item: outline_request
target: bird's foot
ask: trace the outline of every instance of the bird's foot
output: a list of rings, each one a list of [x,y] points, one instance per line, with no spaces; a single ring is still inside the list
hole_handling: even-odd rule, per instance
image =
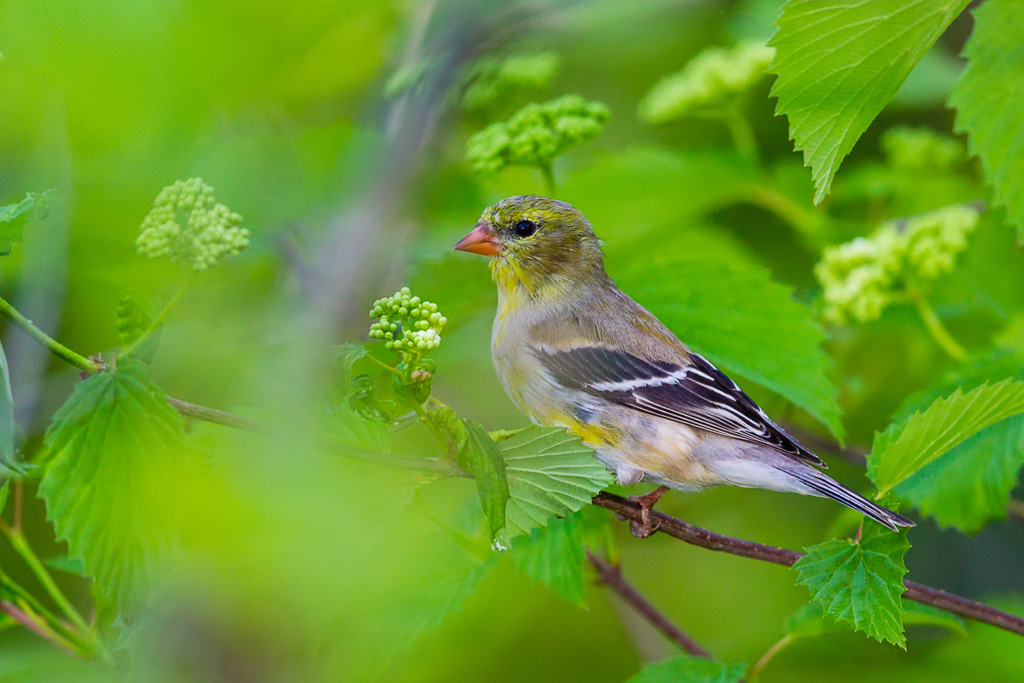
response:
[[[628,499],[635,502],[641,506],[641,521],[630,520],[630,530],[633,535],[638,538],[646,538],[652,535],[661,525],[660,521],[655,524],[652,518],[651,512],[654,506],[669,489],[664,486],[661,486],[646,494],[638,496],[632,496]]]

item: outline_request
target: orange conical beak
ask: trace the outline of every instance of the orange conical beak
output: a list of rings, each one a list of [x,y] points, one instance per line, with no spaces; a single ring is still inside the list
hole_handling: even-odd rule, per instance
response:
[[[480,221],[475,228],[455,245],[453,249],[486,256],[498,256],[501,252],[502,248],[492,228],[486,223]]]

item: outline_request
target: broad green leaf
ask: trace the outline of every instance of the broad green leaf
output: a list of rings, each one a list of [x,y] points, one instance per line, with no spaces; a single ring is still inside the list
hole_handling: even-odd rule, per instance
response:
[[[325,416],[325,431],[335,439],[358,447],[387,452],[391,450],[391,435],[389,429],[394,408],[392,402],[383,402],[378,399],[374,378],[368,375],[355,375],[353,369],[354,364],[369,354],[362,344],[346,343],[333,348],[336,373],[331,375],[331,404]],[[380,375],[387,371],[381,370]]]
[[[968,438],[913,474],[895,488],[893,494],[945,526],[954,526],[968,533],[978,531],[991,520],[1005,518],[1012,492],[1018,481],[1018,474],[1024,463],[1024,415],[1017,415],[993,424]],[[924,410],[936,400],[958,389],[970,390],[989,380],[1024,376],[1024,361],[1015,353],[997,352],[990,356],[959,366],[933,386],[908,398],[895,414],[894,422],[904,422],[917,410]]]
[[[6,478],[0,488],[0,516],[4,512],[10,492],[10,479]]]
[[[553,518],[565,516],[582,508],[590,503],[594,495],[615,480],[608,470],[594,459],[592,450],[562,428],[529,426],[498,442],[497,445],[505,462],[510,497],[506,509],[505,539],[511,539],[539,527],[547,526]]]
[[[15,450],[17,427],[14,415],[14,405],[10,382],[10,375],[6,355],[1,343],[0,345],[0,475],[13,473],[24,474],[24,468],[16,459]]]
[[[739,683],[747,671],[744,663],[727,663],[687,656],[681,656],[645,665],[641,671],[628,679],[626,683]]]
[[[325,430],[333,439],[360,447],[378,451],[389,452],[392,446],[391,437],[387,424],[377,419],[370,419],[358,413],[348,405],[342,404],[330,410],[325,421]]]
[[[876,435],[872,450],[867,459],[869,476],[877,487],[880,495],[885,494],[946,452],[987,427],[1014,415],[1024,412],[1024,382],[1005,380],[996,384],[984,384],[966,393],[957,390],[952,395],[937,400],[923,412],[916,413],[904,422],[893,423],[885,432]]]
[[[499,558],[495,555],[490,558],[478,563],[471,569],[457,573],[450,569],[430,574],[423,589],[417,592],[414,615],[400,628],[406,638],[411,638],[423,632],[440,626],[448,616],[459,611],[467,600],[490,573]]]
[[[1021,468],[1024,464],[1024,415],[1018,415],[998,422],[978,432],[911,475],[892,490],[896,497],[935,519],[942,526],[953,526],[967,533],[977,532],[992,520],[1005,518],[1013,489],[1017,486]]]
[[[788,116],[790,133],[797,149],[803,152],[805,165],[810,166],[816,190],[815,202],[820,202],[828,193],[833,178],[843,158],[898,90],[919,60],[967,5],[968,0],[790,0],[778,21],[778,31],[769,43],[777,51],[769,71],[779,74],[770,94],[778,98],[776,114]]]
[[[367,355],[367,349],[363,344],[349,343],[344,343],[333,348],[336,361],[339,365],[341,380],[346,387],[349,380],[352,374],[353,365],[359,360],[363,358]]]
[[[465,439],[458,444],[457,459],[459,466],[466,472],[472,475],[475,481],[482,508],[487,519],[489,531],[492,538],[505,526],[511,486],[506,473],[506,465],[496,444],[481,426],[468,420],[461,420],[465,427]]]
[[[810,309],[794,300],[791,288],[772,281],[766,270],[749,260],[738,260],[726,250],[695,248],[690,252],[679,252],[670,259],[646,258],[642,267],[634,267],[618,278],[622,288],[650,310],[688,345],[728,372],[740,375],[779,394],[817,419],[841,440],[844,435],[836,387],[829,377],[833,362],[821,346],[826,336],[815,323]],[[651,277],[651,268],[656,268],[659,276]]]
[[[974,28],[964,50],[968,65],[950,96],[950,105],[957,109],[955,131],[967,134],[970,151],[981,158],[987,182],[993,185],[996,203],[1006,205],[1008,218],[1017,226],[1019,239],[1024,243],[1024,4],[1017,0],[987,0],[974,10]]]
[[[0,206],[0,256],[10,254],[13,243],[22,241],[24,227],[34,218],[44,217],[47,198],[51,191],[40,193],[27,193],[24,199],[17,203],[4,206]]]
[[[798,609],[787,622],[785,632],[790,639],[807,638],[852,630],[852,625],[845,622],[838,622],[824,616],[821,604],[811,601]],[[964,621],[955,615],[937,608],[903,599],[903,625],[923,625],[941,627],[962,635],[966,635],[966,627]]]
[[[150,379],[147,367],[137,361],[121,358],[116,370],[106,371],[83,381],[55,415],[44,440],[52,455],[38,490],[59,538],[68,542],[69,556],[81,559],[99,591],[115,600],[123,613],[132,614],[142,592],[159,578],[167,556],[174,543],[170,520],[174,508],[183,503],[175,483],[187,464],[181,418]]]
[[[567,601],[580,606],[584,605],[584,582],[583,565],[585,561],[583,534],[579,513],[554,520],[545,527],[535,529],[528,535],[518,536],[512,543],[512,555],[517,571],[542,584]]]
[[[792,568],[800,575],[797,582],[810,588],[811,599],[822,606],[824,613],[832,619],[845,622],[879,641],[886,640],[905,648],[905,637],[903,633],[903,607],[901,596],[905,590],[903,578],[907,572],[903,558],[910,545],[904,534],[893,533],[876,524],[866,524],[859,542],[841,539],[831,540],[805,549],[806,553]]]

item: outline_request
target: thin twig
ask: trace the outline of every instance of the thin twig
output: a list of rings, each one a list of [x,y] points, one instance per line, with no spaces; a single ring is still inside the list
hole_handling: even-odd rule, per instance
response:
[[[391,453],[365,448],[352,443],[324,436],[319,439],[318,445],[322,450],[351,457],[356,459],[399,468],[436,473],[446,476],[464,477],[468,476],[452,462],[438,458],[396,455]],[[263,435],[271,435],[281,430],[269,424],[246,417],[168,397],[168,402],[183,416],[230,427],[252,433]]]
[[[75,352],[44,332],[25,316],[0,296],[0,313],[16,325],[21,328],[53,354],[84,371],[90,373],[98,372],[102,368],[100,364]]]
[[[90,631],[88,624],[71,602],[63,593],[50,574],[21,531],[8,526],[4,521],[0,519],[0,530],[8,539],[11,545],[36,577],[52,600],[56,604],[83,636],[87,636]],[[98,641],[95,647],[100,648]]]
[[[50,629],[43,623],[29,614],[13,603],[7,600],[0,600],[0,610],[13,618],[22,625],[43,639],[51,642],[61,649],[75,656],[82,656],[69,641]]]
[[[693,656],[711,659],[712,655],[691,637],[665,616],[624,578],[619,567],[613,566],[587,549],[586,554],[587,558],[597,571],[601,582],[609,586],[638,613],[669,639]]]
[[[918,312],[926,328],[936,342],[952,360],[958,363],[962,363],[968,358],[969,354],[955,339],[946,328],[923,294],[916,290],[908,289],[907,296]]]
[[[691,524],[652,509],[651,514],[655,521],[657,531],[694,545],[709,549],[791,567],[804,555],[800,552],[725,536]],[[906,589],[904,597],[913,601],[930,605],[968,619],[986,623],[1020,635],[1024,635],[1024,618],[997,609],[961,596],[910,581],[905,581]],[[642,511],[638,503],[608,492],[602,492],[593,498],[593,503],[617,513],[622,518],[642,522]]]

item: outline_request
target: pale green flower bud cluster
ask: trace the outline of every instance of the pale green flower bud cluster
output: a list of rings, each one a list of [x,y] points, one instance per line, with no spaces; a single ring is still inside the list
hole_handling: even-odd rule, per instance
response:
[[[757,42],[745,42],[730,48],[708,48],[695,57],[680,71],[663,79],[654,86],[639,106],[639,116],[648,123],[657,124],[678,120],[700,110],[710,110],[726,106],[761,80],[774,54],[774,49]]]
[[[897,169],[911,171],[946,171],[954,169],[967,158],[966,148],[959,140],[924,128],[915,128],[900,126],[889,130],[882,136],[881,143],[890,164]]]
[[[823,287],[826,317],[835,323],[867,322],[877,319],[886,307],[896,300],[909,281],[918,284],[934,279],[953,269],[957,255],[966,248],[968,235],[975,229],[980,215],[974,208],[961,205],[953,205],[907,220],[904,224],[892,223],[885,224],[869,237],[859,237],[850,242],[827,248],[815,272]]]
[[[249,231],[241,226],[241,216],[215,201],[213,188],[200,178],[178,181],[166,187],[157,195],[152,209],[142,223],[136,245],[139,253],[150,258],[166,257],[189,266],[198,271],[215,266],[222,258],[240,253],[249,244]]]
[[[559,56],[552,52],[532,54],[525,53],[511,55],[503,59],[491,58],[482,58],[475,63],[465,78],[465,82],[461,90],[461,107],[467,110],[479,110],[488,108],[510,92],[521,90],[537,90],[547,87],[551,82],[559,66]]]
[[[375,301],[369,315],[379,320],[370,326],[369,338],[383,341],[387,349],[393,349],[405,354],[421,356],[437,348],[440,344],[442,331],[448,319],[440,313],[436,304],[422,300],[418,297],[413,295],[407,286],[392,296]]]
[[[495,123],[473,135],[467,143],[466,157],[476,171],[495,172],[511,165],[548,166],[552,160],[569,149],[598,136],[604,123],[611,114],[605,104],[589,101],[578,95],[567,95],[544,103],[535,103],[525,106],[505,122]]]

